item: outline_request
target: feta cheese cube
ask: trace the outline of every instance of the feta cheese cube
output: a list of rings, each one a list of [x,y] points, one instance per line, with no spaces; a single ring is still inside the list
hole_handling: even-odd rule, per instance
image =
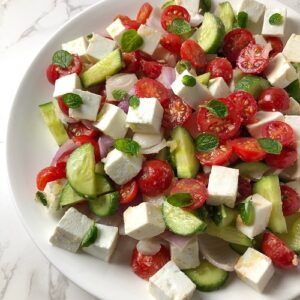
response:
[[[204,19],[204,16],[199,13],[192,13],[190,17],[190,25],[193,27],[197,27],[201,25]]]
[[[50,239],[50,241],[53,245],[71,252],[77,252],[84,237],[90,228],[94,225],[94,221],[90,219],[86,216],[76,210],[75,208],[71,207],[67,211],[59,222],[53,234]]]
[[[106,174],[115,182],[120,185],[125,184],[138,174],[142,167],[142,156],[138,155],[134,155],[130,156],[116,149],[109,152],[107,156],[104,160],[104,169]]]
[[[294,32],[290,37],[285,46],[282,53],[284,53],[283,54],[289,62],[291,62],[300,63],[300,55],[299,51],[300,47],[300,35],[296,35]]]
[[[201,84],[196,80],[196,84],[192,87],[184,85],[182,81],[183,77],[187,75],[192,77],[192,74],[191,74],[186,70],[178,76],[171,86],[171,88],[176,95],[182,98],[182,100],[188,104],[188,105],[194,109],[197,109],[200,104],[204,101],[212,98],[212,96],[210,92],[207,87]]]
[[[200,262],[199,257],[199,250],[198,239],[195,235],[183,248],[181,248],[173,244],[172,243],[170,247],[171,253],[171,260],[181,269],[185,269],[194,268],[198,266],[199,266]]]
[[[299,141],[300,139],[300,116],[290,115],[286,116],[285,115],[284,122],[287,123],[293,129],[296,140],[297,141]]]
[[[119,45],[123,34],[127,31],[127,29],[123,24],[122,22],[118,17],[115,21],[106,28],[107,33],[108,33]]]
[[[290,97],[289,108],[288,110],[284,112],[284,114],[289,115],[298,115],[299,117],[300,113],[300,104],[292,97]]]
[[[267,45],[267,41],[265,39],[262,35],[256,34],[258,35],[254,35],[255,40],[256,44],[259,44],[264,46]]]
[[[149,292],[155,299],[160,300],[187,300],[191,299],[196,288],[196,286],[176,265],[172,260],[166,264],[157,272],[149,279]]]
[[[67,93],[71,93],[76,89],[82,89],[81,82],[79,76],[75,73],[74,73],[58,78],[55,82],[55,86],[53,96],[55,98],[63,95]]]
[[[274,273],[274,268],[271,259],[263,254],[252,248],[248,248],[246,252],[240,258],[235,266],[235,270],[239,278],[244,282],[256,290],[262,292],[272,277]]]
[[[156,254],[160,251],[161,247],[161,245],[157,240],[151,239],[144,239],[146,240],[141,240],[137,243],[136,247],[138,251],[138,252],[144,255],[151,255],[151,256]]]
[[[200,0],[177,0],[175,1],[176,5],[178,5],[183,6],[190,14],[194,13],[198,13],[199,11],[200,4]]]
[[[86,38],[87,37],[82,36],[81,37],[63,44],[61,45],[62,49],[72,54],[77,54],[82,59],[85,61],[88,61],[88,57],[87,52],[88,42]]]
[[[154,146],[159,144],[162,141],[163,137],[162,133],[161,132],[158,134],[149,134],[139,133],[135,133],[132,139],[138,143],[141,147],[141,149],[145,149],[150,148]]]
[[[95,242],[91,245],[87,247],[83,247],[82,250],[87,253],[101,260],[108,262],[116,247],[118,238],[118,227],[113,226],[109,226],[100,224],[96,224],[96,226],[98,230],[98,236]]]
[[[160,32],[164,32],[164,30],[161,25],[161,18],[162,10],[160,7],[156,6],[154,7],[153,7],[152,11],[149,17],[146,22],[146,25]]]
[[[127,130],[126,123],[126,115],[124,111],[120,108],[115,105],[107,103],[102,107],[102,108],[98,116],[99,121],[95,126],[98,128],[107,135],[115,139],[121,138],[125,137],[126,134],[128,129]]]
[[[126,121],[131,129],[135,132],[144,133],[158,134],[160,132],[162,119],[163,115],[163,109],[158,99],[154,98],[140,98],[140,103],[138,107],[134,108],[130,106],[127,116]]]
[[[238,10],[238,12],[245,11],[248,15],[249,20],[255,23],[257,23],[263,14],[265,10],[265,5],[260,2],[253,0],[242,0],[240,3]]]
[[[253,224],[248,226],[243,223],[241,218],[239,214],[236,223],[236,227],[243,233],[251,239],[260,234],[265,230],[268,224],[272,209],[272,203],[268,200],[258,194],[255,194],[251,196],[251,200],[255,211],[255,219]]]
[[[159,207],[162,207],[163,202],[164,204],[165,199],[164,195],[162,195],[151,197],[144,195],[143,196],[143,200],[144,202],[148,202],[153,204]]]
[[[83,91],[78,89],[74,89],[73,92],[81,97],[83,102],[79,108],[73,109],[75,108],[70,108],[69,111],[69,116],[75,119],[79,120],[83,119],[92,121],[96,121],[98,112],[100,106],[101,96],[87,91]]]
[[[263,25],[262,32],[263,35],[276,36],[282,37],[284,35],[286,24],[287,11],[286,8],[281,8],[283,9],[277,8],[267,8],[265,12]],[[269,20],[272,15],[276,13],[279,13],[283,18],[283,23],[280,25],[272,25]]]
[[[294,67],[287,61],[285,57],[282,53],[278,53],[275,57],[271,59],[269,64],[266,70],[265,69],[265,74],[268,80],[273,86],[283,88],[287,87],[288,85],[297,79],[298,79],[298,75]]]
[[[227,84],[223,78],[222,77],[219,77],[209,80],[209,83],[208,88],[213,98],[219,98],[226,97],[230,94],[230,90]]]
[[[165,224],[160,207],[150,203],[143,202],[137,206],[127,208],[123,215],[124,221],[125,234],[135,239],[140,240],[148,239],[158,235],[164,232],[166,227]]]
[[[234,207],[237,195],[239,171],[238,169],[229,168],[221,166],[212,166],[211,172],[209,177],[208,190],[209,197],[206,204],[213,205],[219,205],[224,204],[232,208]]]
[[[137,31],[139,35],[143,38],[143,44],[140,48],[140,50],[147,54],[152,55],[159,44],[162,34],[161,32],[154,29],[146,25],[144,25],[142,24]]]

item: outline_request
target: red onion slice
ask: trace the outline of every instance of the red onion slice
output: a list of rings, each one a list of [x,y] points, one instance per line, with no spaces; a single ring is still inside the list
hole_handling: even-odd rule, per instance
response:
[[[181,249],[182,249],[190,242],[193,237],[187,237],[181,236],[174,234],[173,233],[169,231],[165,231],[164,233],[160,235],[160,239],[161,238],[167,241],[177,247]]]
[[[101,157],[103,158],[107,156],[107,155],[114,143],[114,139],[107,135],[103,135],[99,138],[98,143],[100,149]]]
[[[59,148],[54,157],[52,160],[51,165],[52,166],[56,165],[57,162],[60,157],[65,154],[65,153],[74,151],[74,150],[79,146],[75,144],[72,139],[69,139]]]
[[[168,67],[164,66],[163,68],[162,66],[162,70],[160,75],[157,79],[157,81],[158,81],[164,85],[167,89],[169,89],[171,88],[171,84],[175,81],[176,77],[176,73],[174,68],[170,67]]]

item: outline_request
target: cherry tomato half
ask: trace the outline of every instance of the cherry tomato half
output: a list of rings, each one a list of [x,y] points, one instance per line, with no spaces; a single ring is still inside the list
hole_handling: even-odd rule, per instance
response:
[[[152,79],[156,79],[161,73],[161,72],[163,65],[157,62],[153,61],[151,61],[141,60],[141,66],[143,73],[144,76]]]
[[[209,179],[209,175],[210,174],[201,173],[197,174],[197,175],[195,179],[197,180],[205,186],[207,187],[208,185]]]
[[[50,83],[54,85],[56,80],[60,77],[60,75],[58,71],[57,70],[57,66],[54,64],[50,64],[47,69],[46,72],[47,78]]]
[[[189,39],[182,43],[180,51],[181,58],[190,62],[192,66],[196,69],[198,69],[203,68],[206,64],[206,58],[204,50],[201,47],[198,43],[193,40]]]
[[[137,21],[131,19],[127,16],[123,15],[119,15],[114,19],[120,19],[122,23],[127,29],[131,29],[138,30],[138,28],[139,28],[141,24]]]
[[[187,120],[183,125],[189,132],[194,139],[196,139],[199,134],[201,133],[198,129],[197,122],[197,118],[198,112],[196,111],[192,113],[191,117],[187,119]]]
[[[81,122],[75,122],[77,123],[72,123],[68,125],[67,131],[70,138],[76,137],[79,136],[87,136],[95,140],[96,140],[99,138],[100,134],[100,130],[97,128],[93,126],[90,126],[88,127]]]
[[[63,97],[58,97],[57,100],[58,105],[60,109],[65,115],[69,116],[69,108],[64,102],[62,98]]]
[[[164,48],[173,53],[179,55],[180,53],[181,46],[183,42],[183,39],[177,35],[172,33],[168,33],[161,38],[160,43]]]
[[[172,22],[176,19],[183,19],[188,22],[190,21],[190,15],[187,10],[183,7],[178,5],[170,5],[163,10],[161,17],[161,24],[164,30],[168,31],[168,29]]]
[[[138,12],[136,19],[138,23],[143,24],[145,24],[147,20],[151,14],[151,13],[153,9],[152,5],[147,2],[143,4]]]
[[[270,166],[274,168],[281,169],[287,168],[293,166],[296,162],[298,158],[297,150],[288,148],[283,148],[283,149],[279,155],[271,154],[267,154],[265,160],[266,163]]]
[[[270,59],[271,58],[275,56],[279,53],[283,51],[283,44],[282,40],[278,37],[269,36],[265,38],[268,43],[271,43],[272,48],[273,48],[269,55]]]
[[[78,75],[81,73],[83,66],[82,62],[79,56],[74,54],[73,55],[73,61],[67,68],[63,68],[57,67],[57,70],[59,74],[59,78],[60,77],[75,73]]]
[[[211,78],[223,77],[223,78],[228,85],[231,83],[233,75],[233,69],[231,64],[229,60],[226,58],[217,57],[209,62],[208,63],[206,67],[206,72],[210,72],[211,76]]]
[[[141,55],[139,51],[133,51],[135,52],[126,53],[122,53],[123,58],[125,65],[123,72],[128,73],[136,73],[139,71],[140,67]]]
[[[298,212],[300,208],[300,197],[298,193],[293,189],[290,187],[286,185],[280,185],[281,191],[282,207],[284,216],[287,216],[292,215]]]
[[[121,186],[119,193],[120,193],[120,203],[123,204],[127,204],[133,201],[136,197],[138,193],[138,185],[136,180],[132,180],[127,183]]]
[[[266,155],[265,151],[262,149],[258,142],[255,138],[239,138],[232,141],[232,145],[234,153],[242,160],[248,162],[254,162],[259,161],[264,159]]]
[[[51,166],[43,169],[38,173],[36,179],[36,183],[38,190],[43,191],[45,188],[48,182],[51,182],[56,180],[61,179],[66,177],[66,174],[65,167],[59,166]]]
[[[239,176],[238,183],[238,195],[239,193],[238,200],[244,201],[242,200],[244,200],[248,197],[253,194],[252,191],[252,189],[251,180],[245,177],[241,176]]]
[[[258,104],[261,109],[265,111],[281,111],[281,112],[285,111],[289,109],[289,104],[290,102],[288,93],[283,89],[281,88],[276,87],[272,87],[264,90],[261,94],[259,98]]]
[[[80,136],[75,136],[71,139],[73,140],[75,144],[78,144],[78,146],[89,143],[93,145],[94,149],[95,159],[96,162],[100,161],[101,157],[100,148],[97,142],[92,138],[88,136],[82,135]]]

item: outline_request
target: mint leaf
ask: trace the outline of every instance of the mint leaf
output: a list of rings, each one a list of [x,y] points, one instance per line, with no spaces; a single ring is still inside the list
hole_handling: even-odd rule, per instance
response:
[[[47,201],[45,193],[41,192],[42,191],[37,191],[36,194],[36,200],[38,200],[43,206],[47,206]]]
[[[176,207],[185,207],[190,205],[194,202],[193,201],[192,197],[190,193],[176,193],[167,197],[167,202],[172,205]]]
[[[206,133],[202,133],[204,134],[201,134],[197,137],[195,142],[197,151],[202,152],[209,152],[218,147],[219,143],[219,141],[218,137],[212,134]]]
[[[168,26],[168,31],[175,34],[180,35],[184,35],[188,33],[192,30],[190,23],[185,20],[181,18],[175,18],[172,23]]]
[[[68,52],[64,50],[59,50],[55,52],[52,58],[52,63],[62,68],[66,68],[72,64],[73,60],[73,56]]]
[[[67,93],[62,96],[63,101],[69,108],[74,109],[78,108],[83,104],[83,100],[82,100],[81,96],[78,95],[74,93]]]
[[[98,236],[98,229],[95,224],[86,232],[86,233],[83,238],[82,242],[81,243],[81,247],[87,247],[93,244],[96,240]]]
[[[283,16],[279,13],[274,13],[274,14],[270,16],[269,21],[270,24],[276,26],[282,25],[284,20]]]
[[[118,150],[129,155],[136,155],[139,153],[140,149],[140,145],[136,142],[128,138],[123,138],[125,139],[119,139],[115,140],[114,147]]]
[[[218,100],[210,100],[204,107],[209,110],[212,114],[220,118],[224,118],[228,116],[228,109],[226,105],[222,102]]]
[[[282,150],[282,144],[279,142],[270,138],[259,138],[258,141],[259,144],[264,151],[270,154],[280,154]]]
[[[247,199],[240,203],[239,208],[240,215],[242,220],[245,225],[249,225],[248,226],[253,224],[255,219],[255,210],[252,201],[252,196],[251,196],[247,198]]]
[[[196,84],[196,79],[192,76],[188,75],[184,75],[182,79],[182,83],[186,86],[190,87],[194,87]]]
[[[114,99],[119,101],[123,99],[128,95],[126,91],[119,89],[114,90],[112,91],[112,95]]]
[[[127,53],[132,52],[136,50],[142,46],[144,42],[142,37],[138,34],[136,30],[132,29],[129,29],[122,35],[120,43],[122,50]]]
[[[135,96],[131,96],[129,100],[129,106],[133,108],[137,108],[139,106],[140,102],[139,98]]]

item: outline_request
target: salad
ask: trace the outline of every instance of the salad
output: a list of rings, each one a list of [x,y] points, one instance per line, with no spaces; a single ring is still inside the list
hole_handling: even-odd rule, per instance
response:
[[[109,261],[117,245],[118,235],[124,235],[136,241],[129,264],[136,275],[148,281],[150,294],[156,299],[190,299],[196,289],[206,292],[226,288],[229,272],[235,272],[238,278],[261,293],[272,279],[276,267],[289,271],[297,267],[300,250],[300,167],[299,163],[300,119],[300,35],[292,34],[285,45],[282,40],[288,20],[286,9],[272,8],[254,0],[241,0],[239,7],[232,7],[229,1],[213,4],[207,0],[171,0],[159,7],[144,2],[134,19],[124,15],[117,15],[106,29],[106,34],[91,33],[62,44],[61,49],[55,52],[46,73],[49,82],[54,85],[53,99],[39,106],[42,117],[59,147],[51,163],[37,174],[37,188],[36,199],[55,217],[60,219],[50,238],[52,245],[74,253],[85,252],[101,260]],[[263,25],[258,35],[250,30],[263,18]]]

